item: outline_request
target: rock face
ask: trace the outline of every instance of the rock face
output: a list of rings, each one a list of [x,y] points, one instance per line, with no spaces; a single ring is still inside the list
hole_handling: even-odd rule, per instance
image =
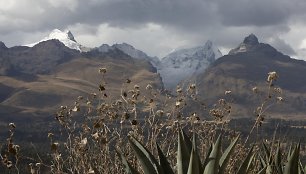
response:
[[[236,48],[231,50],[229,53],[229,55],[233,55],[236,54],[243,52],[247,52],[252,50],[256,48],[259,44],[258,38],[253,34],[250,34],[250,35],[246,37],[242,43]]]
[[[0,40],[0,51],[5,50],[7,49],[6,45],[2,42]]]
[[[166,89],[172,89],[176,87],[176,85],[185,80],[200,73],[204,72],[207,67],[218,58],[222,56],[221,52],[215,47],[211,41],[207,41],[205,45],[192,48],[188,49],[183,49],[175,51],[171,53],[162,59],[159,68],[158,66],[158,71],[162,78],[164,84]]]
[[[0,55],[0,61],[5,62],[10,67],[9,74],[5,75],[18,76],[21,74],[47,74],[51,72],[56,66],[60,64],[70,60],[77,56],[80,53],[76,50],[67,48],[61,41],[53,39],[51,40],[43,41],[39,43],[32,47],[18,46],[6,49]]]
[[[197,81],[200,86],[199,89],[199,93],[203,95],[202,97],[208,99],[209,103],[214,103],[220,98],[224,98],[224,91],[228,90],[232,90],[231,97],[235,106],[239,112],[238,116],[249,116],[254,114],[253,111],[259,104],[261,97],[257,96],[253,93],[251,89],[256,86],[261,90],[261,95],[268,91],[266,79],[269,72],[276,71],[279,76],[275,84],[283,89],[285,95],[277,94],[285,98],[285,102],[270,109],[274,114],[270,115],[287,115],[293,113],[297,115],[306,111],[306,78],[304,78],[306,71],[306,63],[305,61],[293,59],[288,56],[281,53],[271,46],[264,43],[259,43],[257,37],[253,34],[246,37],[238,47],[230,51],[229,55],[226,55],[218,59],[203,73],[197,76]]]
[[[130,56],[133,58],[137,59],[146,60],[150,62],[157,70],[160,65],[160,61],[158,57],[153,57],[149,56],[145,53],[144,52],[133,47],[133,46],[126,43],[121,43],[123,44],[115,44],[111,46],[107,44],[102,44],[100,47],[96,48],[95,49],[102,53],[104,52],[108,52],[108,51],[117,49]]]

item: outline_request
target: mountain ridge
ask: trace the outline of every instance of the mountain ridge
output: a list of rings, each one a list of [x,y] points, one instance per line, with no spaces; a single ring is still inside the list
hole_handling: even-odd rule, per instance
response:
[[[268,44],[256,42],[247,43],[249,35],[229,54],[221,57],[211,64],[211,66],[203,73],[197,76],[197,81],[200,87],[199,92],[202,98],[206,98],[211,105],[220,98],[224,98],[224,91],[231,91],[232,103],[237,109],[236,111],[239,112],[238,116],[243,116],[254,115],[252,108],[253,107],[260,104],[260,97],[256,96],[256,94],[252,93],[252,88],[257,87],[262,95],[268,91],[268,85],[266,81],[269,72],[275,71],[279,77],[275,83],[276,87],[280,87],[284,94],[278,94],[284,98],[284,102],[269,109],[273,114],[269,115],[277,115],[286,118],[286,115],[297,115],[301,116],[301,113],[305,112],[306,102],[306,80],[303,75],[306,74],[306,62],[301,60],[297,60],[283,54]],[[239,51],[241,46],[246,46],[244,51]]]

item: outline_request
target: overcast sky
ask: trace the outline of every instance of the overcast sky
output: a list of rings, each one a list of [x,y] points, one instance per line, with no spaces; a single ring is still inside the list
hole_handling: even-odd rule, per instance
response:
[[[284,53],[300,59],[306,59],[306,0],[301,0],[0,0],[0,39],[8,46],[21,45],[35,42],[45,37],[54,29],[71,30],[78,42],[89,47],[99,46],[104,43],[110,44],[126,42],[152,56],[162,57],[174,49],[203,45],[207,40],[211,40],[219,47],[223,54],[227,54],[230,49],[236,47],[248,34],[253,33],[258,37],[260,42],[268,43]]]

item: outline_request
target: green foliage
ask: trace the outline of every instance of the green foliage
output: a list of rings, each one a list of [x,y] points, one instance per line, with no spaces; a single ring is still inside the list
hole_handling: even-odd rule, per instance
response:
[[[192,143],[189,137],[185,134],[183,130],[179,129],[178,133],[177,146],[177,173],[182,174],[221,174],[226,173],[226,168],[239,138],[239,136],[234,139],[227,148],[222,155],[221,140],[222,135],[219,135],[215,143],[210,147],[206,153],[207,155],[205,159],[204,164],[201,163],[198,152],[197,148],[196,139],[196,135],[197,134],[193,133]],[[143,172],[146,174],[173,174],[174,172],[169,163],[166,157],[156,142],[159,160],[159,164],[158,161],[148,149],[141,143],[132,136],[129,136],[129,141],[132,148],[134,152],[142,167]],[[252,148],[246,158],[243,162],[240,168],[238,173],[246,172],[250,169],[250,165],[255,155],[252,152]],[[127,161],[125,157],[120,153],[121,158],[122,162],[125,167],[125,171],[132,174],[136,173],[131,165]]]
[[[285,155],[282,155],[280,142],[277,145],[277,147],[275,152],[274,153],[272,148],[276,145],[274,144],[273,143],[270,150],[267,145],[264,143],[262,143],[263,150],[264,154],[264,158],[260,157],[261,166],[261,170],[265,170],[265,174],[272,174],[276,173],[281,174],[291,174],[295,173],[298,174],[302,174],[306,173],[302,165],[299,157],[300,151],[300,144],[295,145],[290,147],[288,154],[286,159],[283,159]]]

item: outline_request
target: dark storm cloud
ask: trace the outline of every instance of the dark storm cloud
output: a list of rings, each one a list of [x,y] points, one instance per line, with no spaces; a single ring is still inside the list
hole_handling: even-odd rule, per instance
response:
[[[265,26],[276,25],[280,23],[286,23],[291,15],[300,13],[302,6],[306,8],[304,0],[294,0],[290,1],[286,0],[230,0],[187,0],[104,0],[100,1],[94,0],[83,1],[79,0],[70,0],[70,3],[73,3],[75,7],[69,9],[69,4],[65,4],[56,6],[52,6],[49,1],[38,1],[30,0],[25,7],[19,6],[11,11],[0,11],[2,18],[6,18],[7,25],[2,25],[0,31],[6,32],[14,28],[27,31],[32,30],[50,29],[55,27],[65,27],[77,23],[82,23],[96,25],[103,23],[107,23],[114,26],[123,27],[140,26],[149,22],[156,23],[175,28],[185,30],[203,30],[210,26],[222,25],[229,26]],[[26,11],[27,8],[30,14],[18,13],[18,10]],[[34,13],[40,10],[43,12]]]
[[[14,36],[14,33],[18,33],[18,37],[25,42],[31,34],[36,33],[36,37],[55,28],[65,29],[69,26],[80,25],[90,26],[92,33],[98,32],[93,29],[98,27],[102,24],[107,24],[112,27],[116,27],[122,29],[131,28],[136,30],[147,25],[149,23],[155,23],[172,32],[183,37],[199,43],[206,39],[211,39],[217,41],[217,44],[223,47],[232,47],[250,33],[258,33],[259,36],[269,39],[290,31],[290,26],[293,22],[300,23],[304,23],[306,4],[306,0],[198,0],[85,0],[68,0],[64,1],[60,0],[46,0],[42,1],[32,0],[15,0],[5,1],[0,0],[0,40],[5,39],[5,42],[14,43],[16,38],[6,41],[10,36]],[[286,45],[290,47],[289,43],[274,42],[284,48]],[[291,49],[286,49],[288,52],[293,53]]]
[[[246,26],[244,25],[258,26],[277,25],[277,24],[286,22],[290,16],[293,11],[290,10],[291,6],[290,1],[276,0],[269,0],[271,1],[263,0],[239,0],[231,1],[225,0],[221,0],[218,4],[219,9],[218,11],[222,17],[222,21],[225,25],[236,26]]]
[[[206,25],[211,25],[216,22],[215,5],[209,1],[189,0],[191,1],[181,0],[128,0],[120,1],[110,1],[98,3],[93,3],[89,5],[82,1],[80,6],[90,6],[90,8],[81,8],[77,11],[82,13],[76,14],[75,19],[77,21],[94,24],[99,24],[103,22],[107,23],[113,26],[121,27],[140,26],[149,22],[161,24],[167,26],[188,29],[201,28]]]

